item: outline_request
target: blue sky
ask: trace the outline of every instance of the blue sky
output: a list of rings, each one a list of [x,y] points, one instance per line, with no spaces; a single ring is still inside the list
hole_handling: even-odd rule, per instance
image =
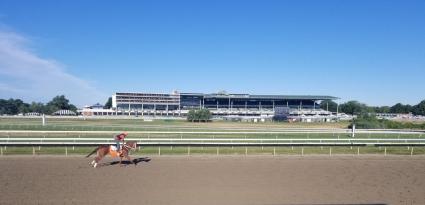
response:
[[[0,98],[21,98],[27,101],[47,101],[57,94],[64,94],[77,105],[104,103],[109,95],[121,91],[162,92],[166,93],[176,90],[187,92],[216,92],[222,90],[235,93],[269,94],[332,95],[341,98],[340,102],[356,100],[372,105],[392,105],[398,102],[416,104],[425,98],[425,1],[356,1],[270,1],[233,1],[229,0],[191,1],[125,1],[120,4],[114,1],[37,1],[1,0],[0,5]]]

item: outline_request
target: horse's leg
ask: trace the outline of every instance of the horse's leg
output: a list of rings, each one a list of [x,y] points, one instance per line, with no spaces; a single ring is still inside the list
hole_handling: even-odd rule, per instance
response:
[[[94,160],[89,163],[91,166],[95,166],[93,165],[97,162],[95,160],[98,155],[98,152],[96,152],[96,156],[92,159]],[[99,149],[99,148],[98,147],[98,149]]]
[[[100,152],[103,150],[99,149],[97,153],[97,156],[95,158],[93,167],[96,168],[98,163],[103,157],[105,154],[105,153]]]

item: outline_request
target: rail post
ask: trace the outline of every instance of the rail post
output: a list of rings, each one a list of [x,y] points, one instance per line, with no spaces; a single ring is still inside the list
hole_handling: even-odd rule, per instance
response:
[[[190,156],[190,146],[188,146],[188,156]]]
[[[217,145],[216,152],[217,157],[219,154],[219,147]]]
[[[34,152],[32,153],[34,157],[35,153],[35,147],[33,146],[32,148],[34,149],[32,151]]]
[[[273,147],[273,156],[277,155],[276,154],[276,147]]]
[[[357,154],[359,157],[360,153],[360,147],[357,147]]]
[[[65,150],[65,155],[68,156],[68,150],[66,145]]]
[[[384,148],[384,156],[388,155],[387,154],[387,150],[385,146]]]
[[[3,147],[0,147],[0,156],[3,156]]]
[[[232,151],[234,148],[233,144],[231,147]],[[230,140],[230,143],[233,143],[233,140]]]
[[[248,153],[248,149],[249,148],[245,147],[245,155],[249,154]]]
[[[332,147],[329,147],[329,156],[332,156]]]
[[[305,155],[304,154],[304,147],[302,147],[301,152],[301,156]]]
[[[161,155],[161,148],[162,147],[158,146],[158,155]]]
[[[410,155],[413,156],[413,147],[414,149],[413,145],[411,148],[411,152]]]

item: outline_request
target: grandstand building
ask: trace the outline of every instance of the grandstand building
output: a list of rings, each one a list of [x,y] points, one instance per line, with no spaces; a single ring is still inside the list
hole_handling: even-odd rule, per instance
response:
[[[159,116],[178,116],[183,117],[192,109],[200,109],[205,108],[210,110],[215,117],[236,116],[252,117],[259,116],[273,116],[278,108],[286,108],[286,110],[290,110],[289,115],[300,116],[306,115],[325,116],[333,114],[319,108],[318,103],[323,100],[335,100],[339,98],[330,96],[296,95],[261,95],[239,94],[215,93],[211,94],[195,93],[184,93],[174,92],[170,94],[157,93],[118,92],[112,95],[112,105],[113,115]]]

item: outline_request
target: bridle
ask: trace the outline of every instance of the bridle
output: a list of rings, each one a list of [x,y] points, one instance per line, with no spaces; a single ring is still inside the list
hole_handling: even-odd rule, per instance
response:
[[[133,146],[130,146],[125,143],[123,145],[124,148],[127,148],[127,150],[130,150],[136,147],[134,146],[137,144],[133,144]]]

